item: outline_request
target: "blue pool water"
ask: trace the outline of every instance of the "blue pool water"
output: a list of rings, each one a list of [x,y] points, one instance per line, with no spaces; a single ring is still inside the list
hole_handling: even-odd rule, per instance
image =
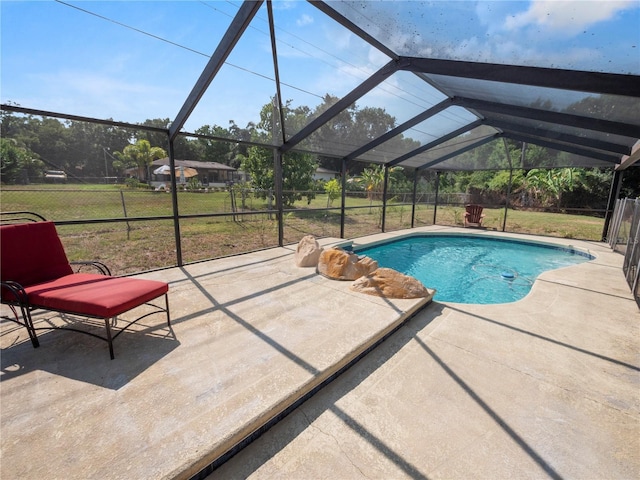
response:
[[[472,236],[448,235],[409,236],[374,246],[354,249],[357,254],[367,256],[377,261],[380,267],[388,267],[417,278],[427,287],[437,289],[435,300],[460,303],[489,304],[514,302],[528,294],[537,276],[546,271],[585,262],[594,258],[588,254],[570,249],[518,241]]]

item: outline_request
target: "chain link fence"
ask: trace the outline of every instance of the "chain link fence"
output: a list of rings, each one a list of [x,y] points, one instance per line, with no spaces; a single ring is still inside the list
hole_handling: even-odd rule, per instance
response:
[[[278,246],[280,235],[274,192],[251,189],[243,185],[221,188],[180,189],[177,193],[178,222],[174,224],[173,197],[171,193],[146,189],[134,189],[119,185],[41,185],[19,186],[4,186],[0,192],[0,204],[3,211],[33,211],[56,223],[70,260],[101,260],[108,264],[116,274],[133,273],[176,265],[178,256],[176,238],[179,233],[182,262],[188,263]],[[414,191],[400,190],[389,192],[384,203],[382,193],[352,190],[345,192],[344,221],[342,226],[342,199],[320,191],[285,192],[292,201],[284,207],[282,221],[283,244],[296,244],[305,234],[317,237],[353,238],[376,233],[432,225],[463,226],[464,204],[480,199],[465,193],[441,193],[436,197],[435,192],[417,191],[413,204]],[[501,204],[486,201],[483,227],[490,230],[537,234],[580,239],[600,240],[604,221],[602,217],[510,209]]]

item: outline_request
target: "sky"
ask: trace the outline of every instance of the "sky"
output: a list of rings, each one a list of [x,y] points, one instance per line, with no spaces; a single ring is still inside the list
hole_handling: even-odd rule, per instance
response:
[[[239,1],[33,1],[1,0],[0,95],[2,103],[12,102],[28,108],[135,123],[157,118],[174,119],[239,8]],[[405,1],[399,2],[369,0],[329,3],[400,55],[564,68],[640,75],[640,0],[629,1]],[[305,1],[273,1],[282,96],[294,106],[317,107],[327,93],[340,98],[389,61],[387,56],[364,42]],[[228,127],[231,120],[241,127],[257,120],[261,107],[271,102],[275,87],[266,8],[264,4],[186,123],[184,129],[191,132],[204,125]],[[443,99],[443,95],[402,71],[358,101],[359,106],[385,107],[400,123]],[[446,115],[451,124],[444,129],[470,121],[464,113],[452,111]]]

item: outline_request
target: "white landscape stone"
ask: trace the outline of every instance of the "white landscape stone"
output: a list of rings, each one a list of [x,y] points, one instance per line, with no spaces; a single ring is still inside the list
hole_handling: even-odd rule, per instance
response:
[[[298,267],[313,267],[317,266],[320,255],[323,250],[315,238],[311,235],[307,235],[302,238],[298,244],[294,257],[295,262]]]

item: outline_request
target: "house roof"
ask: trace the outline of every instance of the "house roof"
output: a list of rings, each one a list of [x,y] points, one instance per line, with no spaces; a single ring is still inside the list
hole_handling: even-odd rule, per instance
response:
[[[233,167],[216,162],[206,162],[187,160],[181,160],[175,159],[175,167],[189,167],[202,170],[222,170],[235,171],[238,170]],[[155,160],[152,163],[153,166],[169,165],[169,157],[164,158]]]

